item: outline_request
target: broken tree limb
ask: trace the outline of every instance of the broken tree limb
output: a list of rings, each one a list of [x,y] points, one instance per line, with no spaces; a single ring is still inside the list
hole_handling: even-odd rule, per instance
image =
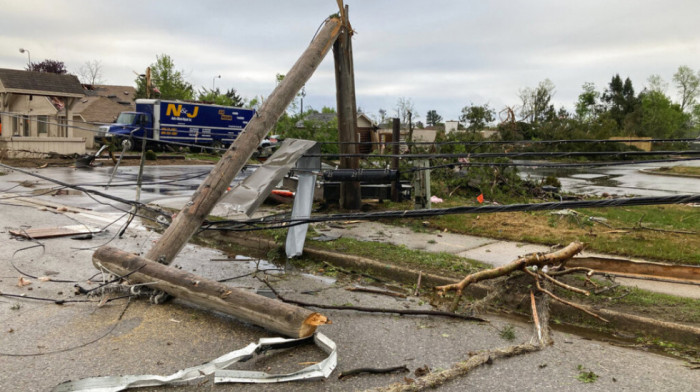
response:
[[[149,287],[163,291],[173,296],[209,309],[230,315],[244,321],[290,337],[298,338],[309,336],[314,333],[318,325],[330,323],[324,315],[242,290],[177,269],[169,267],[112,247],[106,246],[98,249],[93,256],[93,263],[96,268],[121,276],[129,275],[129,280],[138,283],[148,283]]]
[[[485,364],[490,364],[493,360],[512,357],[538,351],[543,347],[529,343],[523,343],[523,344],[490,350],[485,350],[480,352],[466,360],[455,364],[449,369],[439,372],[429,374],[423,377],[415,379],[413,383],[408,384],[401,382],[384,387],[375,388],[366,390],[365,392],[396,392],[419,391],[436,388],[448,381],[464,375],[477,368]]]
[[[550,291],[546,289],[541,286],[538,279],[535,280],[538,291],[546,294],[555,300],[566,305],[570,306],[606,323],[610,323],[608,320],[600,316],[583,306],[571,302],[563,299],[557,296]]]
[[[468,275],[460,282],[453,284],[438,286],[435,288],[440,294],[452,290],[456,291],[456,299],[453,305],[454,310],[463,291],[468,285],[485,280],[507,275],[529,266],[536,266],[541,267],[545,265],[550,265],[562,262],[572,257],[583,250],[584,246],[581,242],[572,242],[571,244],[557,251],[546,254],[536,253],[527,255],[516,260],[504,266],[496,268],[481,271]]]
[[[256,113],[243,131],[229,148],[176,217],[157,243],[147,253],[146,258],[168,265],[201,225],[237,174],[252,155],[262,140],[313,73],[331,48],[341,31],[341,20],[336,17],[330,17],[324,24],[306,50]]]
[[[586,290],[581,289],[564,283],[557,280],[553,278],[547,273],[540,273],[539,275],[543,277],[552,283],[567,290],[569,290],[586,296],[590,296],[590,292]]]

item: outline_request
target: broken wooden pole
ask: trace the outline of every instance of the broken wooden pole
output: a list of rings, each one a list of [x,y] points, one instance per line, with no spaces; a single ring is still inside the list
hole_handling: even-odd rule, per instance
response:
[[[225,153],[214,168],[179,213],[157,243],[147,253],[146,258],[168,265],[200,226],[216,204],[236,175],[250,158],[264,137],[274,125],[301,88],[308,80],[328,52],[340,33],[341,21],[336,17],[331,17],[325,23],[306,50],[256,113],[243,131]]]
[[[344,156],[342,154],[356,154],[358,150],[357,145],[357,117],[352,48],[352,31],[348,19],[348,6],[346,5],[342,14],[343,24],[340,35],[333,46],[335,69],[338,125],[341,158],[339,168],[344,169],[359,169],[359,158]],[[359,210],[361,206],[361,193],[360,181],[340,182],[340,204],[342,208],[352,210]]]
[[[128,280],[133,283],[146,283],[149,288],[161,290],[173,296],[208,309],[224,313],[241,320],[290,337],[299,338],[312,335],[318,325],[330,323],[325,316],[303,308],[259,295],[195,275],[191,273],[160,264],[113,247],[105,246],[98,249],[93,256],[93,264],[98,268],[119,276],[128,276]]]

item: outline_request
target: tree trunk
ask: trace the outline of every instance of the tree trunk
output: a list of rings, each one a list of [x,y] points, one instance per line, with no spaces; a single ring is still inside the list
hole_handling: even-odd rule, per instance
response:
[[[157,243],[149,251],[145,258],[169,265],[172,261],[209,214],[236,175],[250,158],[264,137],[274,125],[301,88],[308,80],[332,46],[341,31],[341,21],[337,18],[329,18],[307,49],[257,112],[243,131],[222,157],[215,167],[193,195],[190,201],[185,205]]]
[[[329,323],[325,316],[303,308],[232,287],[177,269],[166,266],[109,246],[103,246],[93,254],[93,263],[96,268],[121,276],[128,275],[127,279],[134,283],[148,283],[149,288],[161,290],[171,295],[197,305],[233,316],[238,319],[290,337],[297,338],[309,336],[314,333],[318,325]]]

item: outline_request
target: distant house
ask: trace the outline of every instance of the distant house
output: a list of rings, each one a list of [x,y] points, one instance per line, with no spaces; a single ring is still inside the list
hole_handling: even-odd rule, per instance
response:
[[[76,103],[73,109],[73,122],[76,126],[73,135],[86,138],[86,148],[91,149],[95,147],[95,138],[96,132],[100,125],[113,123],[121,112],[135,110],[134,98],[135,100],[136,89],[132,86],[90,85],[83,85],[85,91],[85,96]],[[65,113],[58,116],[65,118]]]
[[[375,149],[382,153],[391,153],[391,146],[388,144],[394,142],[393,137],[393,130],[391,124],[383,124],[382,127],[377,130],[377,140],[378,144]],[[422,143],[434,143],[437,135],[438,129],[437,127],[428,127],[420,129],[413,127],[413,142]],[[399,142],[405,143],[409,137],[408,125],[402,125],[400,129],[400,135]],[[408,151],[408,148],[406,144],[402,144],[399,152],[404,153]]]
[[[377,134],[378,128],[372,119],[363,113],[358,113],[357,118],[357,140],[362,143],[363,142],[368,144],[360,144],[358,150],[359,153],[368,153],[372,151],[373,147],[369,142],[378,142],[379,140]],[[311,113],[302,120],[299,121],[294,125],[298,128],[303,128],[306,123],[328,123],[337,117],[337,113]]]
[[[72,127],[73,123],[72,119],[75,105],[86,95],[77,77],[73,75],[37,72],[9,69],[0,69],[0,157],[23,157],[40,156],[47,153],[70,154],[85,154],[85,138],[75,135]]]

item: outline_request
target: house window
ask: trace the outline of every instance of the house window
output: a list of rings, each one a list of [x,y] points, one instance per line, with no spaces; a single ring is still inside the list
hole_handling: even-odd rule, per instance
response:
[[[29,116],[23,115],[21,119],[22,125],[22,130],[21,135],[27,137],[31,135],[30,132],[30,121]]]
[[[45,116],[38,116],[36,117],[37,123],[37,129],[38,135],[42,135],[46,136],[48,133],[48,126],[47,124],[48,120],[48,116],[43,115]]]
[[[13,116],[12,119],[12,128],[13,136],[20,136],[20,125],[19,116]]]

